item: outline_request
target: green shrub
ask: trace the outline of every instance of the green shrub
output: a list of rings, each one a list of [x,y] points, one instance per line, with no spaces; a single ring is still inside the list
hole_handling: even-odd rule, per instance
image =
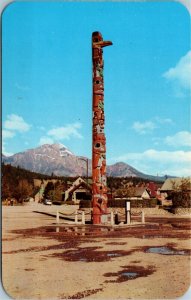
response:
[[[129,200],[130,202],[131,208],[147,207],[150,208],[156,207],[157,203],[157,199],[155,198],[150,198],[152,199],[135,200],[137,199]],[[126,204],[126,201],[128,201],[128,199],[120,199],[118,200],[108,200],[108,207],[112,207],[125,208]]]
[[[121,207],[125,208],[125,204],[126,200],[122,199],[116,200],[111,199],[113,200],[108,200],[108,202],[107,206],[110,207]]]
[[[173,207],[174,208],[182,207],[185,208],[190,208],[191,206],[191,192],[175,192],[171,194],[172,201]]]
[[[150,201],[150,207],[156,207],[158,203],[158,200],[155,198],[151,198]]]

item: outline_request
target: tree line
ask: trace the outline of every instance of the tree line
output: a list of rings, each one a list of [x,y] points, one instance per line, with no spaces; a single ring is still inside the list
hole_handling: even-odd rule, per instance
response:
[[[2,163],[2,199],[10,198],[14,198],[18,201],[23,201],[27,197],[33,197],[37,193],[39,188],[34,186],[34,179],[46,180],[57,179],[56,183],[49,182],[46,187],[44,193],[44,197],[59,200],[62,198],[61,193],[67,189],[67,181],[73,182],[77,177],[72,178],[70,177],[63,177],[57,176],[52,173],[51,175],[46,175],[34,172],[29,171],[20,167],[15,167],[9,164]],[[108,177],[108,191],[115,194],[117,196],[129,196],[133,193],[135,185],[141,186],[146,184],[150,180],[135,177],[123,178]]]
[[[4,200],[8,198],[15,198],[17,202],[22,202],[28,197],[34,197],[37,192],[38,192],[39,188],[40,187],[35,187],[34,183],[34,179],[38,179],[42,180],[58,179],[58,178],[66,182],[67,178],[68,177],[58,177],[53,174],[51,176],[38,173],[29,171],[19,167],[15,167],[9,164],[6,164],[2,163],[1,175],[2,175],[1,181],[1,185],[2,189],[1,196],[2,200]]]

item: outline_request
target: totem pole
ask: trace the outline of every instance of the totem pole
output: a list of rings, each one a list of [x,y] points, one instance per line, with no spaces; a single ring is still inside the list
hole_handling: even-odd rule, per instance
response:
[[[102,35],[98,32],[94,32],[92,35],[92,50],[93,72],[93,117],[92,140],[92,195],[93,217],[93,224],[101,224],[101,216],[107,212],[107,194],[106,171],[106,140],[104,132],[104,125],[105,121],[104,116],[104,91],[103,68],[103,60],[102,55],[103,51],[102,48],[113,44],[109,41],[103,41]]]

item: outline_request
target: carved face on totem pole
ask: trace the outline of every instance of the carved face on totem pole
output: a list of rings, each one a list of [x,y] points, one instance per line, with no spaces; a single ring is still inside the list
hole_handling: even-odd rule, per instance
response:
[[[92,174],[93,184],[92,188],[93,216],[93,224],[100,224],[100,217],[107,209],[107,195],[106,172],[106,141],[104,131],[105,118],[104,115],[104,91],[103,68],[103,52],[102,48],[106,46],[112,45],[112,43],[108,41],[103,41],[102,35],[98,32],[94,32],[92,35],[92,49],[93,71],[93,113],[92,148]]]

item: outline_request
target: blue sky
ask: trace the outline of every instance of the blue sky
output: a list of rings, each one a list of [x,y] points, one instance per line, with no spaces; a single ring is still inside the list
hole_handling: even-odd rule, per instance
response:
[[[3,153],[9,155],[47,143],[61,143],[67,146],[73,153],[91,158],[92,94],[91,35],[93,31],[100,31],[104,39],[113,41],[113,46],[104,48],[105,111],[105,128],[107,144],[107,163],[112,164],[119,161],[126,162],[141,171],[150,174],[185,176],[190,175],[191,165],[190,103],[191,97],[191,84],[190,15],[184,6],[176,2],[165,2],[80,3],[48,2],[19,2],[9,5],[5,10],[2,17],[2,74],[3,78],[2,105],[2,123]]]

